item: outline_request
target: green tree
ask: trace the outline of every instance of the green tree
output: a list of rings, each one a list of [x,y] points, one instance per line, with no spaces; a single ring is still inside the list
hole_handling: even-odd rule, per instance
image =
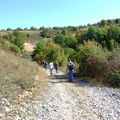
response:
[[[120,27],[116,26],[111,26],[108,30],[108,34],[107,35],[109,40],[114,39],[114,40],[118,40],[120,36]]]
[[[119,20],[118,18],[114,20],[115,24],[119,24],[120,22],[120,18]]]
[[[7,31],[12,31],[12,29],[11,28],[7,28]]]
[[[107,25],[111,25],[112,24],[112,20],[107,19],[109,20],[107,20]]]
[[[60,46],[55,44],[55,43],[48,42],[40,41],[36,46],[34,53],[34,57],[33,55],[34,60],[39,61],[45,60],[49,61],[53,60],[54,61],[58,61],[60,65],[63,65],[66,61],[66,57],[64,53],[64,51]]]
[[[67,47],[76,49],[76,45],[77,41],[75,37],[68,35],[70,36],[66,36],[64,35],[60,34],[55,37],[53,38],[55,39],[53,39],[55,43],[60,45],[64,48],[66,48]]]
[[[19,27],[15,30],[19,31],[22,31],[22,28]]]
[[[64,35],[60,34],[55,37],[54,38],[54,42],[57,44],[61,45],[63,47],[67,47],[67,37]]]
[[[29,29],[32,31],[33,29],[33,31],[37,30],[37,28],[33,26]]]
[[[100,26],[103,27],[106,25],[106,21],[105,20],[101,20],[100,22]]]

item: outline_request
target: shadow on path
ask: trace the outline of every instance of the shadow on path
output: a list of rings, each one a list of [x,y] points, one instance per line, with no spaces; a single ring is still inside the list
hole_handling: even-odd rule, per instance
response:
[[[69,83],[73,84],[77,86],[85,87],[89,86],[90,87],[94,87],[94,85],[90,84],[88,81],[84,80],[80,80],[79,78],[75,77],[73,81],[71,82],[68,81],[68,74],[57,74],[51,77],[50,78],[49,82],[52,83]]]

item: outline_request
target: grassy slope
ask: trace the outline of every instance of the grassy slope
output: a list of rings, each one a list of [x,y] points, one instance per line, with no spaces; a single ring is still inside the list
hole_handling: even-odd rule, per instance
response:
[[[44,72],[39,67],[37,64],[31,61],[26,59],[26,60],[15,56],[11,53],[3,52],[5,51],[0,51],[0,98],[6,98],[11,100],[14,99],[19,95],[23,93],[25,92],[23,91],[31,91],[32,94],[32,91],[34,96],[37,92],[40,93],[46,85],[46,82],[44,80],[46,77]]]

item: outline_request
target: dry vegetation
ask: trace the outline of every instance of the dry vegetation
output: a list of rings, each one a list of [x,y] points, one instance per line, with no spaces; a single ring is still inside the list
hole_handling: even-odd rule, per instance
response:
[[[40,93],[46,85],[45,79],[46,77],[43,71],[39,67],[36,63],[32,62],[31,61],[26,59],[26,60],[15,56],[11,53],[6,52],[2,51],[0,51],[0,98],[6,98],[11,100],[14,99],[19,96],[21,97],[23,93],[27,93],[24,91],[29,91],[35,98],[35,92],[37,95],[37,90]]]

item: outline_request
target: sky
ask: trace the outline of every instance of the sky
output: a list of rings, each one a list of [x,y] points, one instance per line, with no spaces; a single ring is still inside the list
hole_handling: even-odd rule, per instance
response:
[[[96,23],[103,19],[111,19],[120,18],[120,0],[0,0],[0,29],[12,28],[13,29],[20,27],[23,28],[29,28],[32,26],[36,27],[38,28],[43,26],[46,27],[51,27],[58,26],[56,27],[71,26],[75,26],[91,24]]]

